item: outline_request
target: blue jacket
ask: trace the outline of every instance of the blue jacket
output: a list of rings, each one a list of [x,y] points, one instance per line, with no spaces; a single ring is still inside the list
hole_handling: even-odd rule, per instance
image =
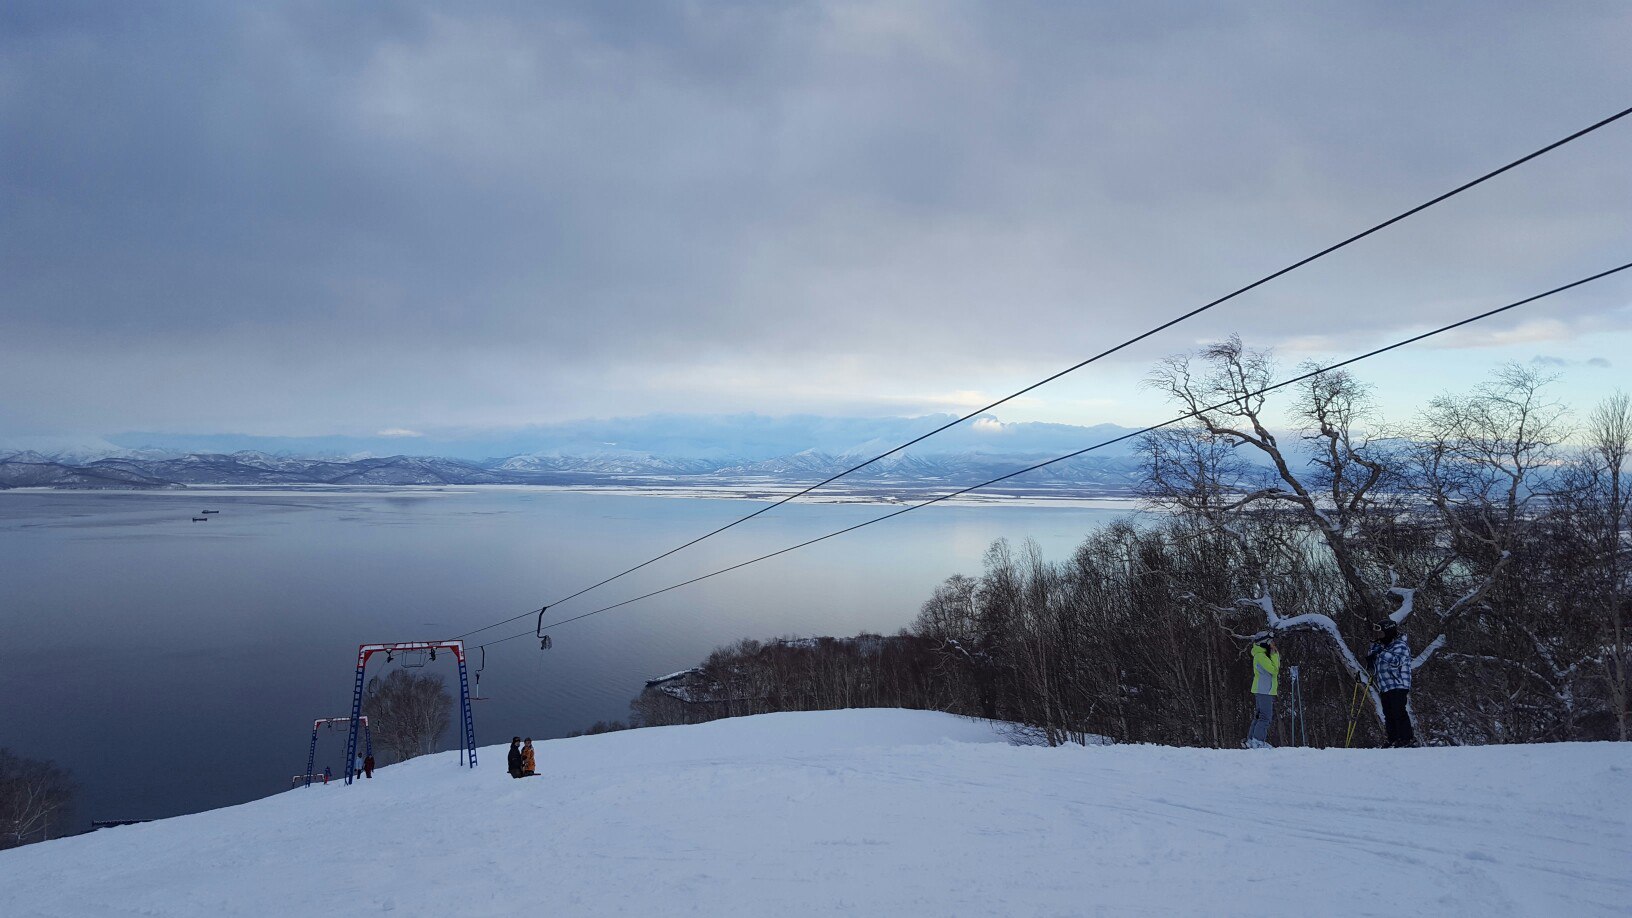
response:
[[[1410,688],[1412,659],[1406,636],[1401,634],[1386,646],[1374,643],[1367,654],[1378,691],[1387,691]]]

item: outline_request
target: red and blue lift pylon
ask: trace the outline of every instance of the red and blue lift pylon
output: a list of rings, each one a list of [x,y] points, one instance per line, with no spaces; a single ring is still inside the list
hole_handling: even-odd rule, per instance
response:
[[[328,724],[331,728],[334,723],[350,722],[353,718],[343,717],[315,719],[312,730],[307,767],[303,776],[296,776],[303,779],[303,786],[310,786],[314,779],[315,753],[320,728]],[[372,756],[372,738],[367,716],[361,716],[360,719],[365,741],[365,756]]]
[[[356,665],[351,722],[348,736],[345,783],[349,785],[354,779],[359,722],[365,684],[365,669],[369,657],[377,653],[384,653],[391,657],[398,653],[413,652],[428,652],[433,661],[438,650],[450,650],[454,655],[458,666],[460,716],[464,741],[461,750],[460,765],[475,768],[477,759],[475,736],[464,646],[460,639],[443,641],[360,644]]]

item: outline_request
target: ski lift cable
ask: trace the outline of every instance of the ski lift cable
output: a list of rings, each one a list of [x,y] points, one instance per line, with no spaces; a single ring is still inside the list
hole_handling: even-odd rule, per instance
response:
[[[535,615],[604,586],[777,508],[1045,385],[1168,329],[1462,193],[1530,161],[1632,114],[1632,108],[1627,108],[1471,180],[1226,294],[1068,367],[864,461],[629,568],[545,605],[506,619],[468,631],[457,637],[462,638]]]
[[[1101,442],[889,513],[791,546],[607,606],[545,625],[540,623],[537,633],[616,609],[690,585],[912,512],[1093,451],[1138,437],[1229,406],[1318,376],[1500,314],[1632,268],[1632,261],[1618,266],[1519,300],[1401,340],[1261,388],[1243,396],[1179,415],[1166,421]],[[535,635],[532,630],[487,643],[493,644]]]

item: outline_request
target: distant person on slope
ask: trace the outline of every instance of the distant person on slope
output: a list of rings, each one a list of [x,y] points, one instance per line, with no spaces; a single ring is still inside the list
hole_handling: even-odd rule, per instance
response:
[[[520,747],[521,737],[517,736],[512,739],[507,758],[509,774],[514,778],[519,778],[523,776],[523,755]]]
[[[375,759],[371,753],[363,758],[363,770],[366,778],[371,779],[375,764]]]
[[[1407,639],[1390,618],[1372,624],[1377,637],[1367,654],[1374,683],[1379,691],[1384,714],[1387,739],[1390,747],[1407,747],[1415,745],[1414,732],[1408,710],[1408,697],[1411,684],[1412,659]]]
[[[1253,677],[1252,690],[1255,701],[1255,713],[1245,745],[1249,748],[1270,748],[1267,738],[1273,715],[1274,702],[1278,691],[1278,674],[1280,666],[1280,654],[1272,636],[1263,636],[1252,648]]]
[[[523,776],[536,776],[536,761],[532,738],[525,738],[524,745],[522,750],[523,768]]]

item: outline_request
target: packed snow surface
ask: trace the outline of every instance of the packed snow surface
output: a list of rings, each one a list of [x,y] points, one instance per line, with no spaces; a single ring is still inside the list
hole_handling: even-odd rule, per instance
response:
[[[912,915],[1625,915],[1632,906],[1632,745],[1609,743],[1438,749],[1215,751],[1144,746],[1044,747],[1009,745],[991,725],[928,712],[860,710],[772,715],[547,742],[537,746],[540,777],[514,780],[505,773],[505,746],[483,748],[477,771],[462,770],[448,753],[378,770],[372,782],[293,790],[250,804],[0,852],[0,916],[251,915]]]

